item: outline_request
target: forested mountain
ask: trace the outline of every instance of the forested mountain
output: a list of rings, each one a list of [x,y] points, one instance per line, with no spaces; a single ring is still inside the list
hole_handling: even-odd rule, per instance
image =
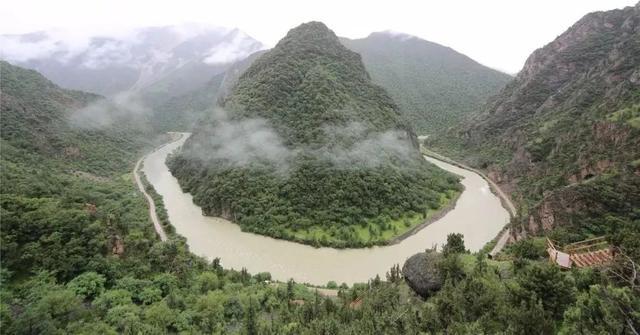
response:
[[[397,104],[401,112],[411,123],[419,134],[432,134],[443,131],[455,124],[469,114],[482,107],[489,97],[497,93],[512,78],[508,75],[484,66],[450,48],[412,36],[394,32],[376,32],[363,39],[341,39],[342,43],[350,49],[360,54],[363,62],[373,81],[386,89]]]
[[[203,125],[196,129],[180,153],[170,163],[172,171],[208,215],[222,216],[234,220],[245,230],[318,245],[357,246],[381,243],[417,224],[433,210],[452,199],[459,190],[456,179],[424,161],[417,150],[416,136],[411,128],[401,117],[395,104],[383,89],[373,84],[358,54],[346,49],[323,23],[311,22],[293,29],[273,49],[257,58],[241,76],[230,93],[223,98],[222,109],[210,113]]]
[[[88,128],[75,122],[73,116],[79,109],[103,102],[104,98],[88,93],[62,89],[38,73],[0,61],[1,122],[0,145],[0,334],[106,334],[216,333],[245,332],[297,333],[303,330],[308,309],[289,304],[291,300],[325,303],[323,298],[314,296],[304,285],[292,283],[276,286],[264,284],[271,276],[267,273],[251,275],[245,271],[223,270],[218,261],[210,263],[190,253],[184,239],[174,234],[170,225],[164,226],[171,239],[162,243],[154,232],[144,197],[134,187],[131,171],[139,155],[157,144],[145,139],[153,136],[126,119],[112,127]],[[264,319],[278,313],[278,323],[267,326]],[[161,198],[156,198],[160,216],[167,223]]]
[[[80,34],[62,31],[40,32],[21,35],[2,35],[0,39],[3,45],[2,58],[18,65],[37,70],[62,87],[87,91],[109,96],[126,91],[142,91],[156,98],[180,95],[202,86],[215,75],[221,73],[235,61],[241,59],[262,48],[262,44],[237,29],[232,29],[187,24],[175,26],[154,27],[131,30],[112,36],[87,36],[79,39]]]
[[[640,214],[640,76],[640,5],[623,9],[588,14],[552,42],[532,54],[517,77],[478,114],[449,135],[429,140],[428,145],[488,171],[490,176],[504,186],[521,205],[522,219],[514,225],[519,236],[529,233],[547,233],[554,228],[554,237],[559,241],[568,242],[590,236],[615,233],[631,244],[630,236],[637,236]]]
[[[324,297],[301,284],[270,282],[270,274],[223,269],[218,259],[209,262],[190,253],[184,240],[165,225],[170,239],[162,243],[154,233],[143,196],[134,188],[130,172],[137,158],[152,147],[144,113],[134,116],[94,94],[62,89],[37,73],[0,61],[0,334],[11,334],[555,334],[637,334],[640,328],[638,276],[630,280],[617,276],[618,262],[603,267],[562,270],[548,262],[543,238],[525,238],[507,248],[496,260],[486,260],[486,249],[472,256],[465,249],[463,236],[451,234],[440,252],[429,250],[412,257],[403,268],[393,267],[383,279],[375,277],[365,284],[341,285],[335,297]],[[524,72],[479,116],[480,126],[465,125],[463,132],[468,150],[439,142],[437,147],[489,169],[507,185],[530,190],[518,181],[543,169],[552,176],[562,176],[551,164],[564,167],[571,183],[561,188],[549,187],[549,194],[574,207],[576,198],[584,203],[572,214],[587,213],[565,226],[571,237],[556,235],[567,240],[598,232],[605,222],[610,240],[637,260],[639,247],[637,204],[638,156],[629,141],[637,140],[638,6],[624,10],[589,14],[555,42],[537,52]],[[278,176],[294,175],[308,166],[316,174],[317,160],[305,160],[303,169],[294,158],[286,165],[275,165],[269,158],[300,157],[292,154],[310,147],[335,159],[318,175],[305,174],[309,195],[354,192],[363,201],[382,202],[379,184],[400,187],[400,192],[423,195],[420,190],[402,187],[401,181],[409,172],[387,163],[385,155],[398,157],[401,147],[413,153],[411,132],[398,117],[384,92],[371,84],[355,56],[335,45],[335,37],[322,25],[314,22],[293,30],[272,55],[266,54],[240,78],[223,101],[230,113],[212,113],[174,164],[192,164],[173,169],[190,169],[208,182],[217,175],[234,187],[242,176],[249,177],[247,184],[263,181],[258,169],[277,169]],[[328,115],[346,124],[310,136],[299,127],[275,128],[274,118],[295,125],[295,111],[308,99],[325,108],[336,94],[353,109],[347,115],[303,109],[313,123]],[[609,148],[607,169],[572,173],[572,165],[555,158],[556,152],[575,154],[563,146],[582,133],[585,155],[574,162],[587,162],[600,144],[591,141],[589,129]],[[371,167],[386,167],[377,176],[374,169],[367,169],[330,149],[349,147],[345,142],[357,141],[369,129],[391,130],[401,128],[399,136],[368,138],[379,160],[363,160]],[[516,144],[524,144],[523,155],[534,157],[536,150],[526,146],[534,130],[555,132],[550,151],[540,150],[541,158],[532,158],[520,171],[514,168]],[[277,219],[288,220],[276,201],[298,191],[289,183],[278,189],[238,187],[247,197],[266,192],[264,207],[273,207]],[[229,178],[214,167],[196,171],[193,156],[200,150],[237,174],[237,179]],[[429,182],[429,191],[455,189],[455,178],[435,175],[427,166]],[[576,123],[561,127],[563,118],[537,129],[533,122],[544,115],[558,117],[570,112]],[[216,142],[202,143],[208,132],[216,133],[242,155],[230,156]],[[540,86],[552,92],[525,98],[534,108],[522,102],[528,90],[519,91],[518,85],[532,89]],[[377,157],[363,144],[359,150],[345,150],[349,158]],[[345,70],[359,84],[332,89]],[[544,224],[559,225],[558,204],[552,203]],[[161,197],[146,187],[154,195],[159,217],[168,224]],[[273,109],[261,110],[271,93],[281,98]],[[379,224],[355,227],[355,232],[374,235]],[[507,140],[506,130],[525,138],[520,142]],[[581,93],[580,81],[599,89]],[[419,167],[410,154],[400,164]],[[361,170],[336,169],[337,161]],[[361,117],[370,107],[384,112]],[[533,192],[519,191],[525,204]],[[423,296],[415,296],[402,276]],[[504,124],[490,116],[502,112]],[[491,106],[510,106],[500,111],[491,111]],[[551,71],[561,83],[547,80]],[[250,201],[239,205],[258,210]],[[536,227],[539,218],[533,215],[531,227]],[[473,135],[482,131],[488,139]],[[513,120],[505,116],[520,112]],[[332,85],[314,85],[325,80]],[[604,207],[609,215],[601,220]]]
[[[135,148],[140,145],[140,140],[144,135],[144,124],[147,120],[114,112],[114,106],[107,103],[103,97],[89,93],[62,89],[36,72],[13,66],[6,62],[0,60],[2,97],[2,121],[0,125],[3,147],[3,159],[14,158],[9,153],[28,156],[43,155],[56,164],[69,170],[80,168],[85,172],[102,176],[108,176],[114,167],[119,168],[126,166],[131,158],[136,156]],[[105,118],[113,118],[109,122],[127,121],[117,127],[103,127]],[[109,160],[103,160],[107,152],[113,152]]]

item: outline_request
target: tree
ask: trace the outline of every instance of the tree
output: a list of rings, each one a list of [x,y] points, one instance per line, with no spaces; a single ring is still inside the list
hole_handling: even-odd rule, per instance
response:
[[[121,305],[111,308],[107,313],[105,319],[110,325],[114,326],[119,333],[124,334],[136,334],[144,328],[144,325],[140,318],[140,309],[138,306],[130,304],[131,305]]]
[[[218,289],[220,284],[218,277],[215,272],[203,272],[196,277],[196,285],[195,285],[199,292],[204,294],[209,291]]]
[[[537,245],[533,239],[527,238],[516,242],[508,248],[515,257],[533,260],[539,259],[545,256],[546,252],[544,248]]]
[[[224,306],[223,306],[225,298],[221,291],[209,291],[205,296],[201,296],[197,301],[195,305],[195,309],[197,314],[197,319],[196,321],[204,332],[211,333],[218,329],[222,329],[224,322]]]
[[[576,304],[568,309],[564,315],[564,327],[561,332],[563,334],[602,334],[606,333],[617,334],[637,334],[640,330],[640,296],[627,287],[619,288],[610,286],[592,285],[588,292],[583,292],[578,296]]]
[[[396,264],[391,267],[391,269],[386,273],[386,277],[387,281],[394,283],[399,283],[402,278],[402,272],[401,272],[399,264]]]
[[[166,302],[162,301],[150,305],[144,312],[145,320],[156,327],[165,331],[171,325],[175,322],[176,318],[176,314],[172,309],[167,306]]]
[[[456,253],[452,253],[444,257],[437,263],[437,267],[441,277],[443,281],[450,280],[454,283],[456,283],[461,280],[466,276],[462,262],[460,258],[460,255]]]
[[[535,293],[529,297],[523,300],[513,308],[508,309],[508,328],[510,333],[523,335],[534,334],[551,334],[554,330],[554,325],[550,313],[546,312],[541,301],[536,298]]]
[[[247,335],[254,335],[258,334],[257,319],[256,312],[257,314],[256,309],[254,305],[253,297],[249,297],[249,304],[246,315],[245,322],[245,330]]]
[[[117,289],[113,290],[109,290],[103,293],[101,296],[94,300],[93,304],[100,313],[105,313],[112,308],[116,306],[132,304],[132,295],[129,291],[122,289]]]
[[[515,289],[515,301],[526,299],[533,294],[542,301],[545,310],[550,311],[553,317],[557,319],[561,318],[565,310],[575,299],[575,281],[559,270],[556,266],[546,263],[530,265],[518,274],[517,280],[520,290]]]
[[[105,277],[95,272],[85,272],[70,281],[66,286],[73,291],[77,295],[86,299],[92,299],[96,297],[101,294],[104,290],[104,286],[106,281]]]
[[[450,254],[457,253],[466,253],[467,251],[464,244],[464,238],[463,234],[457,233],[450,233],[447,237],[447,243],[443,247],[442,252],[445,257]]]
[[[287,298],[288,300],[292,300],[294,297],[294,292],[295,282],[291,278],[287,283]]]

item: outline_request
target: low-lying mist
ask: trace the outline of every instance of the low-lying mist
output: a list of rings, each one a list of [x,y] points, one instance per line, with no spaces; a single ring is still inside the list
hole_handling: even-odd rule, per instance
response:
[[[323,145],[309,145],[289,146],[267,119],[255,118],[236,120],[229,117],[229,113],[221,108],[213,112],[212,126],[198,129],[198,138],[193,140],[182,155],[213,164],[223,161],[227,166],[242,167],[257,163],[267,163],[281,171],[287,171],[293,162],[301,155],[330,162],[336,169],[358,169],[375,168],[391,162],[399,166],[415,157],[416,153],[406,132],[399,130],[391,130],[383,132],[373,131],[360,122],[351,122],[344,125],[324,125],[322,129],[324,136]]]
[[[83,129],[99,129],[122,126],[126,123],[135,122],[144,123],[152,111],[143,101],[141,97],[135,92],[122,92],[110,98],[106,98],[100,99],[82,108],[76,110],[71,113],[69,117],[69,122],[72,126]]]
[[[278,133],[268,124],[267,120],[259,118],[236,120],[230,119],[228,113],[221,109],[217,109],[212,112],[212,125],[205,129],[201,128],[200,131],[206,135],[193,143],[188,153],[191,157],[205,161],[216,160],[222,160],[233,166],[246,166],[253,163],[269,163],[285,166],[295,154],[294,150],[287,148]]]

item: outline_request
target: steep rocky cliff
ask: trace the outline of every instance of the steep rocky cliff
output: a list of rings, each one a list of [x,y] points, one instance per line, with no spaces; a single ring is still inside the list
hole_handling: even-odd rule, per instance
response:
[[[640,176],[640,4],[626,9],[589,13],[552,42],[532,54],[517,77],[486,105],[484,110],[463,123],[450,136],[432,139],[427,145],[488,171],[489,176],[505,187],[520,204],[523,220],[520,232],[540,233],[558,226],[576,224],[577,217],[588,209],[595,221],[612,213],[630,221],[637,217],[638,202],[632,203],[639,191],[637,180]],[[614,205],[608,187],[618,191],[622,195]],[[580,231],[591,234],[598,230],[583,227]]]

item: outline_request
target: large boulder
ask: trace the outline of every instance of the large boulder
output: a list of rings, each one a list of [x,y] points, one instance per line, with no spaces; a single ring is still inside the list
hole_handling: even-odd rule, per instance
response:
[[[438,261],[439,263],[443,256],[435,251],[428,250],[428,251],[416,254],[410,257],[403,266],[402,272],[405,279],[409,286],[418,294],[424,298],[431,296],[441,288],[443,282],[442,277],[437,267]]]

